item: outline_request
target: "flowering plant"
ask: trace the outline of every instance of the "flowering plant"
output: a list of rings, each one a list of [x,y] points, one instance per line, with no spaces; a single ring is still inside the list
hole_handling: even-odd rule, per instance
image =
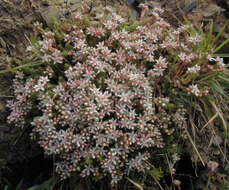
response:
[[[42,34],[42,40],[33,43],[27,50],[43,63],[43,67],[39,67],[39,74],[28,76],[22,72],[17,73],[14,83],[14,91],[15,99],[9,101],[8,106],[12,112],[7,121],[21,127],[29,124],[33,126],[32,137],[37,138],[40,145],[47,155],[54,155],[58,158],[56,164],[56,170],[63,179],[69,176],[73,172],[78,171],[81,176],[99,176],[110,175],[112,185],[132,171],[143,173],[150,169],[154,163],[151,163],[153,153],[168,146],[166,140],[170,135],[186,138],[185,131],[187,124],[185,103],[181,101],[177,103],[176,94],[184,94],[189,98],[206,96],[211,90],[204,77],[209,72],[219,72],[226,68],[221,58],[215,58],[211,56],[211,51],[203,53],[199,51],[197,47],[203,40],[199,34],[194,36],[189,33],[189,26],[182,26],[177,29],[172,28],[160,15],[164,11],[158,8],[154,9],[152,19],[144,22],[131,25],[120,16],[106,8],[104,17],[95,24],[89,24],[84,16],[83,10],[76,15],[73,23],[58,25],[58,30],[45,31],[38,22],[34,28]],[[176,138],[169,143],[177,143]]]

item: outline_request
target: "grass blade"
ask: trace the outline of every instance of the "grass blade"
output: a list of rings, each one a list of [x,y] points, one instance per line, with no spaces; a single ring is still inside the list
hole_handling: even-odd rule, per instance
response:
[[[188,21],[187,17],[183,16],[185,22],[188,24],[191,31],[187,31],[189,32],[191,36],[194,36],[198,33],[196,31],[189,20]]]
[[[213,53],[217,52],[218,51],[224,46],[228,43],[229,43],[229,38],[227,39],[223,42],[216,48],[215,49]]]
[[[201,133],[205,127],[209,125],[207,124],[210,124],[213,120],[214,122],[214,120],[219,114],[219,112],[215,112],[217,113],[204,125],[200,131]]]
[[[212,39],[213,29],[213,21],[211,21],[209,30],[207,42],[206,51],[208,51],[211,47],[211,43],[210,43]]]
[[[19,66],[16,67],[3,70],[0,70],[0,74],[10,72],[14,72],[20,69],[24,69],[22,68],[37,66],[43,64],[42,62],[39,62],[35,61],[37,62],[32,62]]]
[[[23,178],[16,187],[16,190],[21,190],[21,187],[23,183]]]
[[[128,182],[129,181],[134,185],[135,185],[136,188],[140,190],[143,190],[143,187],[139,184],[135,182],[129,178],[127,177]]]
[[[227,122],[224,117],[223,114],[219,109],[214,102],[211,102],[211,103],[214,108],[219,114],[219,116],[221,120],[226,133],[227,135]]]
[[[229,78],[226,78],[220,75],[218,77],[223,80],[229,83]]]
[[[212,57],[229,57],[229,53],[215,53],[217,54],[213,54]]]
[[[227,26],[229,22],[229,20],[227,20],[227,21],[217,35],[214,39],[211,44],[211,47],[216,43],[221,36]]]
[[[224,96],[224,97],[228,99],[229,98],[224,92],[223,88],[218,84],[214,81],[211,81],[210,83],[210,87],[211,87],[220,94]]]
[[[205,164],[197,148],[190,135],[187,129],[186,128],[186,133],[190,141],[193,146],[195,151],[196,151],[197,154],[200,159],[200,160],[204,167],[205,165]]]

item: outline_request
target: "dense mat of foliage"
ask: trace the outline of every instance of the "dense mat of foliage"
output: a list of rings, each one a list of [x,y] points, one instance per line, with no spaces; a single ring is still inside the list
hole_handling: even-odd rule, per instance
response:
[[[162,168],[166,172],[173,172],[173,167],[178,159],[179,142],[187,139],[187,128],[189,124],[189,110],[196,109],[195,102],[201,102],[204,107],[212,109],[212,105],[223,105],[228,99],[224,91],[228,83],[226,66],[222,58],[214,57],[216,39],[212,39],[211,32],[208,37],[198,34],[190,24],[175,29],[160,16],[164,11],[155,7],[152,17],[145,22],[137,22],[129,23],[106,7],[104,17],[99,21],[90,23],[84,15],[84,10],[79,11],[72,23],[55,23],[52,27],[52,31],[47,31],[43,29],[41,24],[37,23],[34,28],[43,36],[40,41],[32,40],[31,46],[27,48],[31,53],[31,59],[41,66],[31,69],[24,67],[23,72],[17,73],[14,83],[14,91],[15,99],[8,102],[8,107],[12,111],[7,121],[19,127],[33,126],[32,137],[38,140],[45,153],[56,157],[56,170],[63,179],[70,176],[72,172],[79,172],[81,176],[93,176],[97,179],[106,176],[111,176],[111,184],[115,184],[124,176],[129,176],[130,172],[146,173],[155,171],[155,167]],[[168,157],[160,158],[157,154],[168,151]],[[169,162],[169,171],[167,166]]]

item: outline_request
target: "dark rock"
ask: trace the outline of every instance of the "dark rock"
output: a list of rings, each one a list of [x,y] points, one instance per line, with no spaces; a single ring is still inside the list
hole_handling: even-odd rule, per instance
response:
[[[42,17],[46,23],[47,24],[49,24],[53,18],[59,19],[60,18],[62,14],[58,7],[56,6],[50,6],[41,11],[41,13],[40,13]]]
[[[136,1],[134,0],[127,0],[127,4],[130,5],[131,5]]]
[[[131,6],[133,8],[140,14],[141,10],[139,7],[139,6],[141,2],[140,0],[127,0],[127,5]]]
[[[216,1],[219,6],[223,9],[225,9],[224,13],[227,18],[229,18],[229,0],[218,0]]]
[[[184,13],[184,14],[188,14],[190,12],[195,8],[196,8],[198,4],[198,0],[193,0],[186,2],[183,0],[179,3],[179,5],[181,9]]]
[[[203,11],[203,16],[209,18],[220,14],[221,8],[222,7],[217,6],[219,5],[213,4],[209,4]]]

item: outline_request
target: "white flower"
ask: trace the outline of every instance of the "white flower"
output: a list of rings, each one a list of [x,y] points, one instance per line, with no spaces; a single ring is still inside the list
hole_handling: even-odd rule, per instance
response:
[[[195,44],[202,41],[202,37],[199,35],[195,35],[197,36],[190,36],[188,39],[188,41],[194,44]]]
[[[32,51],[33,49],[33,47],[32,46],[28,46],[26,49],[26,52]]]
[[[188,68],[187,73],[193,74],[191,73],[195,74],[193,73],[198,73],[200,70],[200,66],[198,65],[194,65],[196,66],[190,67]]]
[[[182,52],[183,53],[181,53],[177,56],[183,61],[185,61],[187,55],[186,54]]]
[[[75,19],[79,19],[80,21],[82,19],[82,15],[81,17],[82,13],[78,12],[76,12],[74,16],[75,16]]]
[[[218,56],[215,58],[210,55],[207,55],[207,59],[210,61],[215,61],[219,67],[220,69],[225,68],[226,64],[224,63],[223,58],[218,57]]]
[[[219,165],[217,162],[213,161],[209,161],[207,164],[208,168],[210,169],[213,174],[218,167]]]
[[[216,62],[220,69],[221,67],[221,69],[224,68],[225,68],[225,64],[224,63],[223,58],[217,57],[215,60]]]
[[[197,96],[201,95],[200,94],[200,91],[196,83],[195,85],[193,84],[189,86],[189,88],[191,92],[192,93]]]
[[[38,81],[37,83],[38,84],[34,86],[35,91],[41,91],[39,90],[44,91],[45,87],[45,86],[49,80],[47,76],[45,77],[41,76]]]
[[[210,61],[215,61],[215,57],[214,59],[211,55],[207,55],[207,59]]]
[[[115,29],[118,25],[117,23],[111,20],[106,21],[105,23],[103,23],[106,29],[111,30]]]

